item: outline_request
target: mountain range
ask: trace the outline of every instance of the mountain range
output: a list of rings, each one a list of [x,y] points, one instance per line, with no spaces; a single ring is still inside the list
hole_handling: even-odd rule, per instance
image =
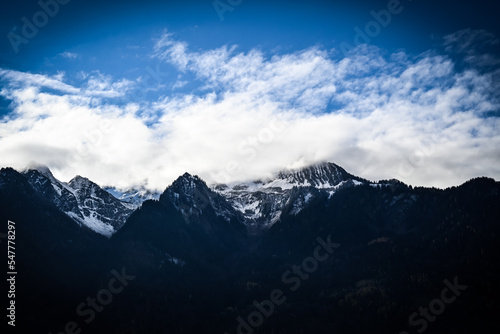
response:
[[[257,233],[270,227],[279,220],[282,214],[296,214],[306,207],[310,200],[322,194],[332,195],[340,189],[367,184],[378,185],[348,173],[342,168],[332,163],[323,163],[295,170],[278,172],[273,178],[229,185],[219,184],[210,187],[200,179],[187,173],[181,176],[168,187],[164,194],[183,213],[187,220],[201,214],[200,210],[208,205],[212,206],[217,214],[228,219],[235,218],[245,225],[250,233]],[[144,188],[134,188],[122,190],[111,187],[101,187],[83,176],[76,176],[67,183],[57,180],[46,166],[34,166],[21,172],[36,192],[51,202],[61,211],[77,222],[80,226],[85,226],[102,235],[110,237],[123,226],[128,217],[147,200],[158,200],[161,194]]]
[[[36,166],[20,172],[8,167],[0,170],[0,221],[16,223],[17,260],[19,269],[17,298],[20,328],[38,332],[60,333],[71,320],[85,333],[193,333],[197,332],[218,333],[417,333],[424,329],[429,333],[496,332],[500,327],[493,316],[499,312],[498,297],[500,210],[500,183],[485,177],[473,179],[459,186],[446,189],[412,187],[394,179],[374,182],[352,175],[336,164],[322,163],[300,169],[278,172],[272,178],[234,184],[208,185],[197,176],[185,172],[160,194],[142,188],[121,190],[100,186],[79,175],[66,183],[56,179],[47,167]],[[89,320],[78,313],[78,306],[107,287],[118,271],[133,277],[126,287]],[[432,321],[418,314],[410,321],[411,315],[440,297],[444,280],[457,280],[468,288]],[[266,300],[281,300],[270,308]],[[276,291],[281,291],[283,297],[275,299]]]

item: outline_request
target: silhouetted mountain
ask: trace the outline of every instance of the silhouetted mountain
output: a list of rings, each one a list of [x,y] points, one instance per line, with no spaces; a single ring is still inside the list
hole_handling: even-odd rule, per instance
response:
[[[147,201],[143,203],[142,207],[132,214],[126,225],[115,235],[114,239],[127,240],[136,242],[144,238],[160,255],[160,259],[166,261],[172,256],[180,259],[184,262],[192,262],[217,261],[228,256],[235,250],[242,251],[245,245],[246,231],[242,216],[232,208],[222,196],[210,190],[204,182],[196,176],[192,176],[187,173],[175,180],[164,192],[157,201]]]
[[[109,240],[70,219],[59,207],[70,208],[73,202],[55,202],[52,183],[32,181],[42,179],[34,173],[29,178],[11,169],[0,170],[0,219],[15,221],[19,229],[19,273],[25,273],[19,284],[21,293],[19,314],[21,329],[58,333],[73,319],[84,332],[101,333],[371,333],[416,333],[425,329],[426,333],[453,333],[498,332],[496,317],[500,295],[497,286],[500,264],[497,258],[500,253],[500,183],[488,178],[478,178],[445,190],[408,186],[396,180],[372,182],[353,176],[334,164],[324,164],[281,174],[271,180],[247,184],[247,188],[235,186],[219,186],[212,190],[199,178],[186,173],[171,184],[157,200],[146,200]],[[127,274],[131,282],[88,323],[75,311],[78,305],[107,288],[113,275],[112,269]],[[270,222],[279,210],[279,217],[271,224],[260,224],[258,234],[251,233],[254,213]],[[241,211],[240,203],[257,201],[253,213]],[[424,308],[430,313],[428,319],[421,313]]]
[[[53,203],[32,187],[25,176],[10,168],[0,169],[0,219],[4,233],[8,220],[15,222],[15,261],[18,274],[16,282],[16,298],[18,318],[17,324],[22,328],[45,329],[49,330],[49,326],[57,325],[57,320],[66,321],[73,311],[67,308],[80,301],[81,296],[92,291],[104,268],[105,256],[108,240],[84,226],[79,226]],[[2,239],[1,244],[7,256],[7,239]]]

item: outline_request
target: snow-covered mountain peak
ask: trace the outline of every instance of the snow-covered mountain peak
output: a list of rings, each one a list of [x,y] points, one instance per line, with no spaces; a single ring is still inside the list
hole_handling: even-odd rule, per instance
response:
[[[300,186],[298,187],[307,186],[311,186],[317,188],[332,188],[336,186],[340,183],[350,178],[350,175],[341,167],[333,163],[326,162],[294,170],[281,171],[271,183],[277,184],[284,183],[280,181],[285,181],[288,186]]]
[[[282,215],[295,215],[318,199],[326,198],[343,188],[370,183],[348,173],[336,164],[326,162],[302,168],[285,170],[275,173],[272,178],[227,185],[220,184],[209,188],[205,182],[196,175],[185,173],[177,178],[162,194],[146,189],[143,185],[133,189],[119,190],[112,187],[102,188],[87,178],[78,175],[66,183],[57,180],[46,166],[38,166],[23,173],[30,184],[44,197],[52,202],[65,213],[80,224],[88,227],[99,233],[109,237],[123,225],[130,214],[147,199],[154,199],[164,203],[170,203],[180,212],[188,223],[195,222],[207,227],[214,217],[222,217],[224,222],[234,221],[245,222],[250,232],[268,228],[281,219]]]
[[[144,201],[149,200],[158,200],[161,194],[161,192],[156,191],[147,189],[143,186],[140,186],[132,188],[124,189],[120,189],[113,187],[108,187],[102,188],[118,199],[123,202],[127,204],[130,209],[136,209],[140,207]]]
[[[197,175],[191,175],[190,173],[186,172],[175,181],[177,181],[182,182],[180,181],[187,182],[201,182],[205,183],[204,181],[200,179]]]
[[[236,209],[242,213],[250,226],[254,226],[257,229],[270,227],[279,220],[282,213],[286,211],[291,214],[297,214],[314,198],[322,193],[326,196],[330,196],[341,188],[359,185],[369,182],[348,173],[343,168],[333,163],[325,162],[314,165],[297,169],[279,171],[272,179],[248,182],[230,185],[215,185],[212,189],[225,197],[232,205]]]
[[[210,225],[206,219],[212,215],[221,217],[228,222],[234,219],[243,222],[243,217],[238,211],[234,209],[226,199],[218,193],[210,189],[204,181],[197,176],[185,173],[174,181],[164,192],[159,198],[159,202],[172,203],[176,209],[180,211],[187,223],[191,223],[195,222],[202,225],[206,228]],[[203,213],[208,213],[207,217]]]
[[[49,169],[37,166],[36,169],[29,169],[24,171],[23,174],[27,179],[30,184],[40,195],[54,204],[63,212],[80,224],[84,225],[98,233],[103,235],[109,237],[124,224],[126,220],[133,210],[125,203],[116,198],[85,177],[77,176],[67,183],[57,180],[52,174]]]
[[[196,175],[192,175],[188,173],[184,173],[184,174],[176,179],[169,188],[175,189],[176,191],[180,191],[186,194],[192,194],[197,189],[203,189],[208,188],[205,182]]]
[[[25,174],[29,172],[30,171],[35,171],[46,177],[50,180],[52,181],[56,180],[51,171],[46,165],[39,164],[35,163],[32,163],[28,165],[28,166],[23,172],[22,170],[22,174]]]
[[[160,202],[162,197],[163,198],[167,197],[171,199],[174,204],[182,202],[185,204],[189,202],[195,206],[200,206],[200,203],[195,203],[200,201],[205,202],[204,205],[206,205],[208,196],[210,198],[210,190],[204,181],[197,176],[185,173],[176,179],[165,191],[160,197]]]
[[[89,187],[96,186],[98,185],[88,179],[79,175],[78,175],[76,176],[68,182],[69,186],[74,189],[80,189],[84,187]]]

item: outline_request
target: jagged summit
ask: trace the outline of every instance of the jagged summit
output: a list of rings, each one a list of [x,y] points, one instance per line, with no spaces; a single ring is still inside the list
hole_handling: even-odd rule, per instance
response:
[[[51,180],[55,180],[55,178],[48,166],[34,162],[33,162],[28,165],[26,169],[21,172],[24,174],[30,171],[36,171],[40,173],[42,175],[50,179]]]
[[[116,198],[85,177],[79,176],[74,177],[69,183],[58,181],[46,166],[35,165],[33,169],[27,169],[22,172],[31,186],[43,197],[51,202],[59,209],[78,223],[86,226],[96,232],[105,236],[109,237],[121,227],[133,210],[126,204]]]
[[[87,226],[93,230],[108,237],[122,227],[129,215],[147,199],[154,199],[166,204],[172,205],[181,212],[187,223],[194,222],[207,226],[207,217],[220,217],[224,221],[236,221],[245,224],[251,232],[268,228],[281,219],[282,215],[295,215],[308,206],[310,202],[321,196],[328,198],[340,189],[370,183],[365,180],[350,174],[336,164],[329,162],[324,162],[302,168],[282,170],[269,179],[230,185],[217,185],[210,187],[199,177],[186,172],[177,178],[162,194],[150,191],[144,188],[119,190],[111,187],[103,188],[85,177],[78,175],[66,183],[56,179],[48,167],[33,163],[23,174],[34,189],[57,206],[62,211],[79,223]]]
[[[314,198],[322,194],[330,196],[342,188],[365,184],[370,182],[350,174],[338,165],[328,162],[324,162],[301,168],[277,172],[273,178],[231,185],[216,185],[212,188],[225,197],[232,205],[236,209],[242,213],[247,220],[247,224],[256,229],[268,228],[278,221],[283,213],[297,214]]]
[[[206,231],[214,229],[211,221],[214,217],[218,217],[222,220],[228,222],[235,221],[241,223],[245,222],[242,215],[232,207],[230,203],[220,194],[210,189],[202,179],[195,175],[185,173],[176,179],[164,192],[158,200],[163,203],[171,203],[182,215],[186,223],[195,223],[201,225]]]
[[[97,184],[96,184],[88,179],[88,178],[77,175],[67,183],[73,187],[94,186],[97,186]]]
[[[5,187],[16,187],[23,183],[24,183],[24,181],[22,175],[17,172],[17,171],[10,167],[0,168],[0,188]]]
[[[160,197],[160,201],[166,197],[171,198],[174,203],[179,201],[181,197],[185,199],[189,197],[189,198],[193,198],[202,199],[206,200],[206,193],[210,190],[205,182],[197,176],[195,174],[194,176],[186,172],[181,176],[180,176],[168,187],[166,189]],[[193,203],[195,207],[197,206]]]
[[[183,186],[189,188],[193,188],[197,186],[206,186],[206,185],[205,181],[204,181],[196,175],[191,175],[190,173],[186,172],[183,175],[178,177],[172,184],[172,186]]]
[[[341,167],[333,163],[327,162],[321,163],[305,167],[299,169],[282,171],[278,172],[276,178],[278,180],[284,180],[291,186],[311,186],[319,188],[329,188],[337,186],[341,182],[350,179],[358,179],[358,178],[348,173]]]

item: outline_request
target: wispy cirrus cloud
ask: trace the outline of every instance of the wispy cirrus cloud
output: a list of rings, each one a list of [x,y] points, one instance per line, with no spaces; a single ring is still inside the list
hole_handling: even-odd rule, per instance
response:
[[[122,79],[118,81],[114,80],[111,76],[103,74],[99,72],[95,72],[86,77],[87,83],[86,81],[85,94],[93,96],[99,96],[112,98],[113,97],[119,97],[124,95],[134,87],[135,83],[132,81],[126,79]]]
[[[500,59],[489,52],[491,48],[499,45],[500,41],[496,36],[489,32],[484,30],[480,30],[464,29],[443,37],[444,45],[447,52],[464,55],[464,61],[470,65],[481,68],[498,66],[500,63]]]
[[[64,82],[65,73],[60,72],[56,75],[49,75],[35,74],[13,70],[0,69],[0,77],[12,90],[8,89],[7,91],[14,91],[28,87],[35,87],[38,89],[51,89],[58,93],[88,96],[98,96],[111,98],[125,95],[128,91],[134,87],[135,83],[126,79],[122,79],[118,81],[114,80],[111,76],[103,74],[98,71],[90,73],[79,72],[79,77],[84,80],[79,88]]]
[[[64,58],[70,59],[74,59],[78,58],[78,54],[67,51],[61,53],[58,55]]]
[[[0,68],[0,76],[3,80],[8,86],[17,88],[29,86],[43,87],[56,90],[64,93],[77,94],[81,91],[79,89],[63,82],[64,75],[60,73],[56,75],[51,76],[17,71],[13,70],[9,70]]]
[[[98,72],[86,74],[79,89],[63,83],[64,76],[54,77],[2,70],[0,78],[6,85],[1,94],[14,102],[14,110],[19,116],[6,118],[0,124],[0,153],[3,165],[23,166],[33,160],[49,165],[63,178],[70,178],[77,172],[101,183],[124,187],[143,183],[152,188],[162,189],[178,176],[186,171],[198,174],[210,182],[221,182],[220,174],[229,182],[262,177],[285,166],[299,166],[325,160],[336,162],[355,174],[372,179],[396,177],[414,185],[450,186],[480,175],[500,177],[500,121],[496,113],[500,110],[496,69],[478,71],[474,66],[458,69],[452,56],[431,51],[416,56],[402,52],[390,54],[374,46],[360,46],[340,58],[335,51],[314,47],[286,54],[268,54],[256,49],[240,53],[237,46],[224,46],[215,49],[192,52],[186,42],[175,40],[173,34],[165,33],[156,41],[153,51],[155,57],[177,69],[181,76],[192,75],[196,84],[192,91],[167,91],[157,101],[127,102],[127,92],[134,88],[134,81],[117,80]],[[445,37],[445,44],[469,43],[470,33]],[[78,151],[87,152],[76,157],[77,164],[68,163],[67,155]],[[62,96],[39,90],[44,85],[66,93]],[[122,104],[113,103],[113,97],[122,97]],[[20,85],[23,80],[31,84]]]
[[[498,45],[500,42],[496,36],[489,32],[485,30],[480,30],[464,29],[451,34],[447,35],[443,37],[445,47],[448,52],[470,53],[483,47],[488,46]]]

